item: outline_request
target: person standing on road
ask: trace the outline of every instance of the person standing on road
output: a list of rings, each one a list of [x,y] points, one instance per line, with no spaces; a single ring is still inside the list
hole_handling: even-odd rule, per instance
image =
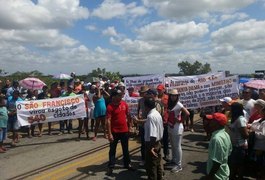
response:
[[[131,126],[131,119],[127,103],[126,102],[122,100],[123,93],[119,90],[114,90],[111,94],[111,103],[108,105],[107,110],[107,119],[108,137],[110,144],[109,157],[108,170],[107,174],[112,176],[113,169],[115,165],[115,160],[116,148],[119,141],[120,140],[122,146],[123,156],[124,167],[128,169],[129,170],[133,170],[133,169],[130,163],[131,163],[128,147],[129,134],[129,130]]]
[[[230,172],[228,164],[228,158],[232,151],[232,144],[228,133],[226,133],[225,128],[224,128],[227,123],[227,118],[224,114],[220,113],[215,113],[211,115],[206,115],[206,118],[210,120],[210,124],[209,125],[212,132],[212,136],[209,143],[208,152],[207,170],[207,174],[204,179],[208,179],[210,180],[214,179],[223,180],[228,180]]]
[[[147,114],[147,119],[144,125],[145,131],[145,157],[146,161],[145,164],[146,170],[148,177],[149,180],[161,180],[163,175],[163,170],[161,162],[161,145],[160,141],[162,140],[163,134],[163,120],[161,115],[156,109],[156,102],[154,98],[150,97],[150,98],[145,99],[144,103],[146,111],[147,111],[148,115]]]
[[[64,132],[65,126],[69,134],[72,134],[73,133],[72,130],[73,129],[72,124],[72,119],[68,120],[65,120],[59,121],[60,129],[60,133],[57,135],[60,135],[64,133]],[[73,96],[77,95],[72,91],[74,90],[74,86],[70,85],[67,87],[67,91],[63,94],[62,93],[61,97]]]
[[[7,100],[7,108],[9,112],[8,115],[8,128],[12,133],[12,139],[11,146],[13,147],[17,145],[15,144],[19,142],[19,140],[18,129],[20,128],[19,123],[17,117],[16,102],[20,101],[24,101],[22,100],[24,99],[20,98],[20,94],[18,90],[14,90],[12,96],[10,96]]]
[[[182,135],[184,130],[183,121],[181,118],[183,112],[185,116],[189,116],[189,111],[185,108],[181,102],[179,102],[179,95],[177,90],[176,89],[172,89],[169,93],[168,108],[168,112],[169,116],[168,121],[168,127],[169,125],[168,131],[172,148],[172,159],[171,163],[175,165],[174,166],[171,170],[171,172],[176,173],[182,170],[182,164],[181,166],[182,156],[182,149],[181,145],[182,141]]]
[[[7,107],[6,109],[5,97],[4,95],[0,95],[0,153],[5,153],[7,150],[3,145],[4,140],[6,139],[7,131],[8,114]]]
[[[162,84],[161,84],[157,86],[158,96],[158,100],[160,100],[162,104],[164,109],[163,112],[163,117],[162,115],[163,121],[164,130],[163,133],[163,152],[164,156],[163,159],[168,162],[170,161],[169,158],[169,151],[168,144],[169,146],[168,127],[167,121],[168,119],[168,114],[167,110],[168,104],[168,95],[164,92],[166,92],[165,86]]]

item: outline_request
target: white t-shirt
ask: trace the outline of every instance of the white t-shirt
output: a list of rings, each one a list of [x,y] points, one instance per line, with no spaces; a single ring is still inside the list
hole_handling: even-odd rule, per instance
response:
[[[255,130],[255,140],[254,149],[259,150],[265,151],[265,121],[259,122],[261,119],[261,118],[259,119],[254,121],[251,125],[251,128],[254,132]]]
[[[184,128],[183,123],[179,122],[181,123],[175,123],[174,127],[172,128],[169,127],[168,129],[169,133],[177,133],[175,134],[179,135],[183,134]],[[175,117],[176,118],[181,118],[181,109],[184,107],[182,103],[178,102],[177,103],[173,109],[170,111],[174,111]]]
[[[146,142],[150,142],[150,137],[156,137],[156,141],[158,141],[162,139],[163,135],[163,122],[162,117],[158,111],[155,108],[151,110],[150,111],[147,116],[147,119],[144,125],[145,131],[145,137],[144,137]]]
[[[229,134],[231,139],[232,145],[237,147],[242,146],[248,145],[247,144],[247,139],[244,139],[241,134],[240,131],[240,129],[247,126],[247,121],[245,117],[243,116],[238,116],[240,117],[236,120],[231,124],[230,124],[229,128],[230,130]]]
[[[242,99],[241,101],[243,105],[245,111],[247,112],[246,116],[247,122],[249,119],[249,118],[253,113],[254,109],[254,105],[256,101],[252,99],[246,100]]]
[[[88,102],[88,108],[94,108],[95,106],[93,100],[93,95],[94,97],[95,93],[90,93],[89,91],[88,97],[89,101]]]

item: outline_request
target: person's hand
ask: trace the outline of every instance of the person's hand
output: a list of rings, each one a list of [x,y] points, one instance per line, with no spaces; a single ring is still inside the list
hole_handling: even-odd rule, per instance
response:
[[[112,134],[110,133],[108,136],[108,138],[109,142],[113,142],[114,139]]]
[[[157,158],[158,156],[158,155],[155,150],[155,148],[151,148],[151,152],[153,156]]]
[[[0,131],[2,131],[2,128],[0,128]]]

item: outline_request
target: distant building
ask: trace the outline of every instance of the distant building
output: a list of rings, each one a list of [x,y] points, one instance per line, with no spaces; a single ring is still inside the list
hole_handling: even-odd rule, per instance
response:
[[[255,70],[254,78],[259,79],[264,79],[265,77],[265,70]]]

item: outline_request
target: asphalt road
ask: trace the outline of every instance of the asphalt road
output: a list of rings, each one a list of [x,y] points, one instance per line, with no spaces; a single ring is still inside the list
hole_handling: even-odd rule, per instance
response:
[[[139,166],[140,158],[140,153],[139,142],[135,139],[130,139],[130,152],[133,166],[138,170],[132,172],[122,168],[121,154],[122,154],[120,146],[117,151],[118,162],[112,177],[106,175],[108,156],[108,141],[101,136],[95,142],[91,140],[86,140],[85,135],[81,141],[76,141],[77,133],[58,136],[58,125],[55,125],[52,137],[45,134],[41,137],[26,138],[21,138],[20,142],[17,147],[9,149],[6,153],[0,155],[0,180],[13,179],[78,179],[116,179],[125,180],[147,179],[144,168]],[[204,141],[204,135],[201,122],[197,121],[195,124],[195,132],[185,132],[184,134],[182,146],[183,150],[183,171],[175,174],[170,172],[170,168],[165,168],[165,179],[171,180],[175,179],[182,180],[196,180],[201,178],[205,173],[207,157],[207,147],[208,143]],[[10,142],[9,138],[6,143]],[[92,132],[89,136],[93,136]]]

